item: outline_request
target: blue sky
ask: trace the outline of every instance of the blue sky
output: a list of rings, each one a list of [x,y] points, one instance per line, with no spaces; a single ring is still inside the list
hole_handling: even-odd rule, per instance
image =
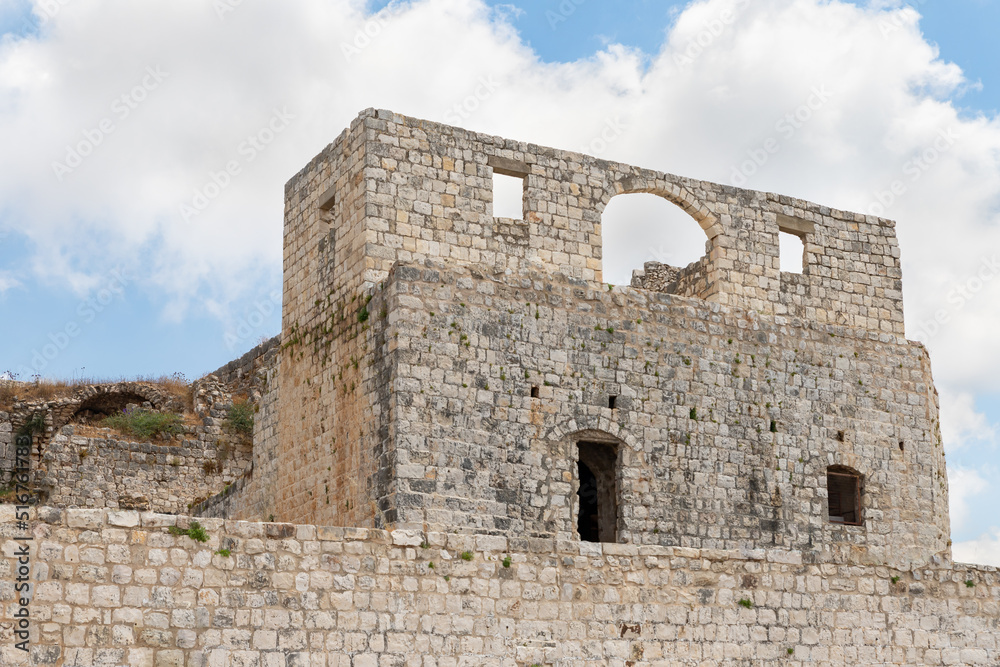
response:
[[[884,212],[898,221],[909,335],[943,312],[944,320],[926,337],[941,398],[952,483],[954,540],[1000,552],[1000,524],[991,509],[1000,505],[1000,349],[992,332],[1000,328],[1000,280],[981,285],[959,306],[951,297],[1000,246],[1000,0],[846,3],[829,0],[703,0],[696,2],[545,0],[534,2],[303,0],[298,3],[92,0],[0,1],[0,291],[0,370],[55,378],[160,376],[179,372],[191,379],[213,370],[279,330],[283,184],[364,108],[374,106],[548,145],[574,149],[670,172],[788,194],[847,209],[869,211],[944,131],[960,139],[919,171],[920,180]],[[606,269],[624,281],[630,269],[686,245],[696,258],[705,242],[699,229],[667,212],[654,230],[641,207],[615,219],[605,218]],[[739,170],[787,114],[801,112],[819,87],[832,93],[768,162],[750,174]],[[100,140],[69,174],[53,167],[90,136]],[[251,158],[241,147],[273,126],[276,115],[292,118]],[[213,182],[233,159],[240,171],[215,192]],[[213,195],[193,218],[180,212],[207,191]]]

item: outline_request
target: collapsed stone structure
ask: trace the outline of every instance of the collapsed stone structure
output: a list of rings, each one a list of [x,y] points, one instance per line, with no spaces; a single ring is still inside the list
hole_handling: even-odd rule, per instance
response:
[[[237,482],[193,510],[211,535],[206,546],[164,530],[191,520],[155,513],[43,509],[35,529],[48,576],[58,570],[66,585],[38,577],[49,622],[36,637],[62,649],[33,657],[89,666],[106,658],[136,664],[398,665],[995,664],[1000,658],[1000,581],[994,568],[953,564],[950,552],[947,482],[935,391],[926,350],[904,336],[899,252],[892,222],[785,197],[697,181],[369,109],[286,185],[282,347],[263,362],[251,461]],[[603,283],[601,213],[613,196],[651,192],[683,208],[706,233],[706,256],[685,268],[648,264],[627,288]],[[518,219],[493,217],[494,175],[521,179],[524,214]],[[805,250],[802,274],[781,272],[778,251],[781,231],[801,237]],[[75,565],[86,551],[96,568]]]

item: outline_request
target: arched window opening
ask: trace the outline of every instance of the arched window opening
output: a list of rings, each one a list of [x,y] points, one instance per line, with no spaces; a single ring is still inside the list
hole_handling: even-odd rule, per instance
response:
[[[843,466],[831,466],[827,471],[827,482],[829,518],[830,523],[849,525],[863,525],[862,506],[863,478],[861,474],[854,470]]]
[[[613,543],[617,541],[618,508],[618,453],[615,444],[582,441],[578,443],[579,458],[577,463],[579,477],[577,530],[582,541]]]
[[[630,193],[616,196],[610,200],[602,215],[602,257],[604,281],[611,284],[629,285],[670,292],[669,286],[676,281],[678,273],[694,262],[700,261],[707,252],[707,237],[700,224],[684,210],[660,196],[648,193]]]

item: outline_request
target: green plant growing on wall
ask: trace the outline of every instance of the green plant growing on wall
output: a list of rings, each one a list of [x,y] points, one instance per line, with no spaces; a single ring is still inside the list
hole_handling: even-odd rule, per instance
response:
[[[253,429],[255,407],[249,402],[243,401],[241,402],[236,402],[227,408],[227,416],[225,422],[225,426],[227,430],[238,435],[247,436],[252,435]]]
[[[754,605],[750,599],[746,598],[742,598],[738,603],[738,605],[747,609],[751,609]]]
[[[182,529],[176,526],[169,526],[168,531],[171,535],[178,536],[187,536],[196,541],[203,543],[209,541],[209,536],[203,526],[198,521],[191,521],[187,529]]]
[[[30,419],[25,422],[17,431],[17,436],[24,437],[31,437],[38,433],[44,432],[45,428],[45,419],[43,413],[33,413]]]
[[[469,551],[464,551],[460,556],[462,560],[467,561],[472,561],[474,557],[473,553]]]

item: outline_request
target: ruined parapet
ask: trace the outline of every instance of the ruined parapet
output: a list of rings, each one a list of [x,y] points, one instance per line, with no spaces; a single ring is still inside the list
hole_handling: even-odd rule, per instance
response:
[[[671,287],[676,283],[680,268],[656,262],[645,262],[643,269],[634,270],[631,282],[632,287],[667,293],[672,293]]]
[[[0,415],[0,483],[6,483],[15,466],[13,444],[15,435],[30,436],[30,455],[26,460],[33,500],[56,506],[150,510],[179,513],[238,479],[251,464],[251,448],[248,436],[231,431],[226,425],[229,407],[233,405],[232,390],[212,376],[188,386],[179,376],[157,381],[129,381],[91,384],[31,383],[15,388],[13,407]],[[143,413],[160,413],[168,427],[162,432],[143,435],[143,431],[111,429],[105,419],[129,411],[141,423]]]

